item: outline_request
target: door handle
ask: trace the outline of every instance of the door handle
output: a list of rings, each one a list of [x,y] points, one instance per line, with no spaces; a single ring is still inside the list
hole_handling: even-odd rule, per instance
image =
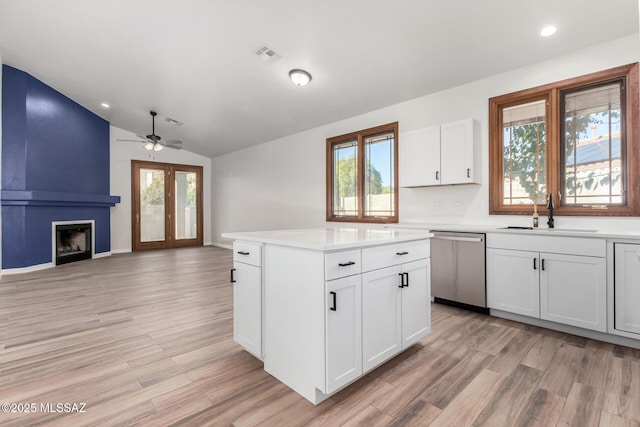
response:
[[[399,288],[404,288],[405,284],[404,283],[404,273],[398,273],[398,275],[399,275],[401,279],[401,283],[399,287],[398,285]]]
[[[337,311],[337,296],[336,292],[332,291],[331,290],[330,294],[332,297],[332,307],[330,307],[330,310],[333,311]]]
[[[470,170],[471,169],[467,168],[467,178],[470,178]]]
[[[534,258],[533,261],[533,269],[536,270],[537,270],[537,258]]]
[[[231,283],[235,283],[236,281],[235,277],[234,276],[234,272],[237,270],[234,268],[233,267],[230,271],[230,279]]]
[[[407,272],[403,273],[405,276],[406,280],[405,287],[409,287],[409,274],[410,273]]]
[[[435,179],[438,180],[439,180],[439,171],[436,171],[436,174]]]
[[[545,259],[542,259],[541,262],[541,270],[544,271],[545,269]]]

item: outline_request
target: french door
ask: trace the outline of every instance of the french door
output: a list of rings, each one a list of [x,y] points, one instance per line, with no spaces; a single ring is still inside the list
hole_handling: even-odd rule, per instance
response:
[[[148,249],[169,248],[188,246],[199,246],[203,245],[202,167],[132,160],[132,251]]]

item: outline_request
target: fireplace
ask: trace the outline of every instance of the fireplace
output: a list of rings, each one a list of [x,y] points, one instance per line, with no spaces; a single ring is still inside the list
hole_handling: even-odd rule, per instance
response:
[[[54,243],[55,261],[55,265],[59,265],[92,258],[93,250],[93,241],[92,234],[93,222],[85,222],[83,223],[61,223],[55,224],[55,239]]]

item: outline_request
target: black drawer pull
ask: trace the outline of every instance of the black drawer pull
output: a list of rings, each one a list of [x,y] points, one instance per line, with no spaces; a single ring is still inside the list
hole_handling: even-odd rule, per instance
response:
[[[238,251],[237,253],[241,255],[250,255],[250,252],[242,251]]]
[[[410,253],[406,251],[402,251],[404,252],[397,252],[396,254],[399,256],[407,255]]]
[[[348,266],[355,265],[355,262],[351,261],[350,261],[346,263],[341,263],[337,264],[341,267],[345,267]]]
[[[405,286],[404,279],[405,278],[404,273],[398,273],[398,274],[401,278],[401,282],[400,286],[397,287],[402,288],[406,287]]]
[[[541,270],[544,271],[545,269],[545,259],[542,259],[541,262]]]
[[[234,272],[237,270],[234,268],[233,267],[230,271],[230,279],[231,283],[235,283],[236,281],[234,276]]]
[[[537,258],[534,258],[533,261],[533,269],[536,270],[537,268]]]
[[[330,294],[331,296],[332,294],[332,307],[330,307],[330,310],[333,311],[337,311],[337,296],[336,292],[331,291]]]

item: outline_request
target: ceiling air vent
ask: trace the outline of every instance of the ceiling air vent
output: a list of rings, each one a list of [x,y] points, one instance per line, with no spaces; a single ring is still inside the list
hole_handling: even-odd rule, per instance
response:
[[[262,47],[256,51],[256,55],[262,60],[266,62],[267,61],[269,61],[278,57],[278,54],[267,46]]]
[[[176,126],[182,126],[184,123],[174,119],[168,117],[164,120],[166,120],[166,122],[170,123]]]

